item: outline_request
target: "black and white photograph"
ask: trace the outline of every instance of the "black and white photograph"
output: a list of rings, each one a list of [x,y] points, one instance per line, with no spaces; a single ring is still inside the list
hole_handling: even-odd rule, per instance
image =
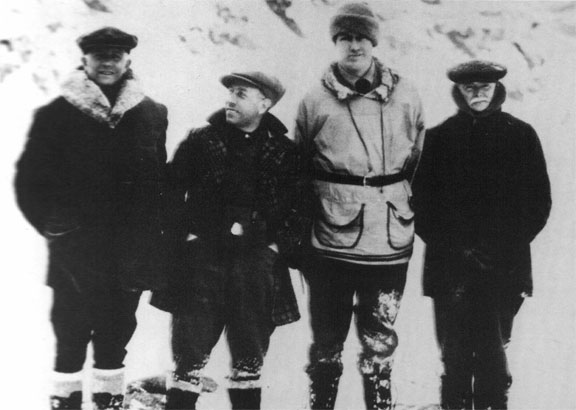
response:
[[[0,6],[0,110],[3,114],[2,204],[4,291],[0,301],[3,334],[0,349],[3,376],[2,409],[148,410],[271,409],[486,410],[576,410],[576,19],[576,0],[3,0]]]

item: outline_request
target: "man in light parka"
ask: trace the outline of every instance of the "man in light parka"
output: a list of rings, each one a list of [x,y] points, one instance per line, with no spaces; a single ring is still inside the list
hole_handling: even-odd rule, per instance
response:
[[[414,237],[413,214],[409,201],[411,194],[410,182],[423,144],[424,125],[420,99],[414,87],[404,78],[371,55],[379,40],[379,21],[369,6],[361,2],[343,4],[332,19],[329,32],[339,57],[330,65],[316,87],[310,90],[300,104],[297,116],[296,135],[310,187],[309,193],[311,228],[308,256],[303,268],[310,290],[310,309],[313,340],[309,353],[310,403],[312,409],[326,409],[334,407],[343,368],[341,357],[353,312],[355,310],[358,334],[362,347],[358,362],[363,379],[366,406],[370,409],[389,409],[392,405],[390,378],[394,352],[399,341],[394,326],[406,280],[406,274]],[[358,305],[354,307],[354,294],[358,299]]]

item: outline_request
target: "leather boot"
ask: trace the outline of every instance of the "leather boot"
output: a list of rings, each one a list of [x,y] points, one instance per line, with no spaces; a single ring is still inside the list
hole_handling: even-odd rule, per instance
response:
[[[308,373],[310,378],[310,405],[312,410],[326,410],[333,409],[334,407],[338,391],[339,381],[342,371],[338,364],[329,364],[327,365],[318,365],[312,370],[308,369]]]
[[[195,410],[199,394],[195,392],[181,390],[176,388],[170,388],[167,392],[166,398],[167,398],[165,409],[168,410]]]
[[[367,410],[385,410],[393,408],[392,407],[391,386],[390,373],[378,373],[376,374],[367,374],[363,375],[364,395],[365,402]]]
[[[261,403],[261,388],[240,389],[236,389],[232,388],[228,390],[229,396],[232,406],[232,410],[259,410]]]
[[[63,409],[70,410],[82,410],[82,391],[75,391],[66,397],[56,396],[54,395],[50,396],[51,410],[59,410]]]

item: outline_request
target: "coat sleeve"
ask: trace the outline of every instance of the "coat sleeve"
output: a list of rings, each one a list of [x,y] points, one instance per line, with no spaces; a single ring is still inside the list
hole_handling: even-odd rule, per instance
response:
[[[415,214],[415,228],[416,232],[426,244],[430,244],[434,239],[435,233],[439,232],[441,215],[439,213],[439,199],[437,195],[439,187],[439,175],[437,175],[438,168],[435,164],[438,158],[436,152],[437,138],[433,131],[428,131],[424,140],[423,150],[415,174],[412,185],[413,196],[412,199],[412,204]]]
[[[166,134],[168,126],[168,114],[166,106],[160,105],[161,116],[162,126],[162,133],[159,139],[158,138],[157,146],[158,160],[160,164],[167,164],[166,138]]]
[[[51,120],[54,116],[50,114],[46,108],[42,108],[35,113],[24,150],[16,165],[15,187],[17,202],[19,207],[27,220],[39,233],[43,234],[46,222],[52,210],[52,205],[56,193],[62,191],[58,170],[59,147],[57,142],[58,130],[53,120]]]
[[[410,182],[413,182],[418,164],[420,160],[423,149],[426,131],[425,128],[425,120],[421,100],[417,94],[414,105],[413,122],[415,137],[411,155],[407,163],[407,167],[404,171],[407,173],[407,177]]]
[[[515,223],[511,231],[518,241],[528,243],[532,241],[545,225],[549,216],[552,202],[551,195],[550,183],[544,155],[539,138],[536,132],[531,126],[527,126],[525,134],[525,138],[519,150],[519,162],[521,169],[518,181],[519,185],[518,190],[519,195],[518,202],[520,211],[517,213]]]
[[[295,139],[297,146],[298,172],[299,178],[297,198],[300,200],[296,208],[302,220],[302,224],[305,225],[305,232],[308,232],[311,226],[314,213],[314,208],[315,198],[313,186],[313,177],[314,173],[313,162],[313,158],[315,153],[314,136],[312,133],[311,128],[308,107],[305,98],[299,105],[296,121],[295,134]]]
[[[191,189],[194,183],[198,181],[197,175],[198,171],[198,143],[195,137],[195,132],[191,131],[187,137],[178,147],[173,158],[167,165],[168,186],[167,193],[167,201],[169,205],[169,229],[179,238],[192,230],[193,221],[189,214],[186,202],[190,194]]]

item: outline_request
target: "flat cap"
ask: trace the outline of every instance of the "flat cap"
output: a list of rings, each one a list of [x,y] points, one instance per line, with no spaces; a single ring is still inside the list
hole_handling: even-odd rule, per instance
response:
[[[463,84],[475,82],[496,82],[507,74],[507,68],[500,64],[488,61],[478,60],[473,60],[455,66],[447,71],[448,78],[455,83]]]
[[[220,82],[226,87],[229,87],[234,84],[243,83],[250,85],[260,90],[264,96],[268,98],[272,101],[272,105],[274,105],[281,99],[285,92],[285,88],[277,78],[258,71],[253,72],[237,73],[231,73],[220,78]]]
[[[82,36],[77,39],[78,44],[84,54],[92,50],[100,48],[116,47],[124,50],[127,52],[136,47],[138,43],[138,38],[135,36],[122,31],[113,27],[105,27]]]

